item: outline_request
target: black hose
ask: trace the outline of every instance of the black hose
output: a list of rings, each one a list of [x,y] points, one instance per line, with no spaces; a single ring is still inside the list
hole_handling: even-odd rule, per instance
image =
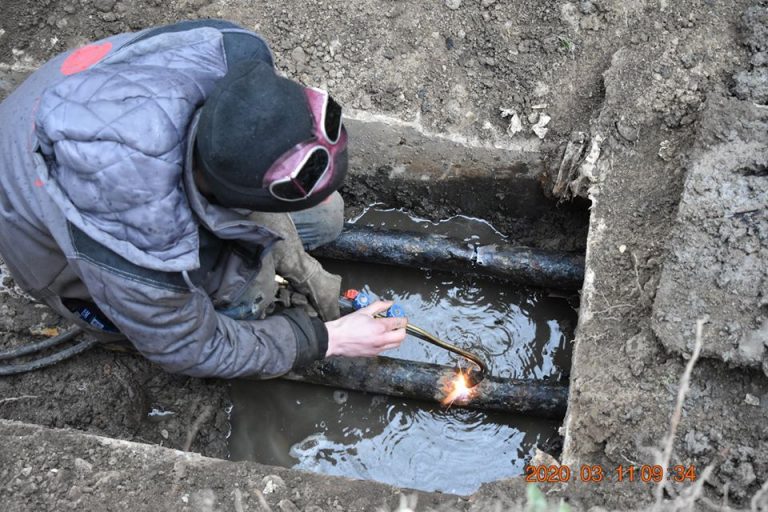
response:
[[[0,376],[9,376],[32,371],[52,365],[67,359],[88,350],[100,342],[96,340],[86,340],[59,351],[54,354],[36,359],[25,363],[0,365]]]
[[[17,358],[26,355],[38,352],[56,346],[72,339],[83,331],[78,327],[74,327],[58,335],[42,341],[23,345],[6,351],[0,352],[0,360],[5,360]]]

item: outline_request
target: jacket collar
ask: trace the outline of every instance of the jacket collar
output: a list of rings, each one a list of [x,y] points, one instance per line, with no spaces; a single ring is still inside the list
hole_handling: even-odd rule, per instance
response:
[[[205,198],[195,184],[193,164],[194,160],[194,143],[199,121],[200,109],[194,115],[187,134],[187,144],[183,174],[183,186],[191,208],[201,225],[220,239],[236,240],[246,245],[255,244],[261,248],[269,248],[273,243],[282,239],[279,235],[248,219],[249,210],[227,208],[212,203]]]

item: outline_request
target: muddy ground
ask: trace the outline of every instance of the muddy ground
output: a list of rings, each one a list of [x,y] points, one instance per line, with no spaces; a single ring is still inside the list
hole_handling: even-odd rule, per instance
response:
[[[421,132],[449,143],[539,155],[541,194],[592,198],[587,249],[587,270],[575,348],[563,462],[572,467],[600,463],[608,473],[619,465],[655,463],[669,424],[681,374],[691,353],[695,319],[709,313],[704,354],[695,369],[670,463],[712,468],[692,510],[715,509],[715,503],[745,508],[768,476],[768,380],[765,373],[766,277],[765,154],[768,18],[766,2],[701,0],[467,1],[364,0],[348,3],[178,0],[174,2],[97,0],[24,2],[5,0],[0,25],[0,87],[5,95],[21,77],[53,54],[105,35],[187,18],[224,17],[261,31],[274,46],[279,67],[296,79],[326,87],[359,117],[379,113],[418,127]],[[212,457],[226,457],[227,395],[224,383],[169,376],[138,358],[97,351],[43,372],[0,380],[0,417],[182,448],[197,418],[202,420],[190,448]],[[597,506],[620,510],[643,506],[653,499],[653,486],[637,481],[599,485],[553,486],[547,491],[582,508]],[[57,318],[19,296],[4,275],[0,327],[5,345],[27,338],[36,330],[57,325]],[[352,201],[367,199],[393,172],[370,158],[370,168],[355,170],[363,178],[343,191]],[[514,480],[484,486],[474,503],[511,503],[519,497],[520,483]],[[455,212],[445,201],[417,200],[406,193],[406,199],[436,217]],[[5,496],[23,510],[23,479],[20,488],[4,489]],[[500,189],[489,210],[505,209],[514,199]],[[533,220],[505,219],[514,236]],[[175,412],[159,422],[146,417],[152,408]],[[686,486],[670,486],[664,496],[674,499]],[[594,166],[588,151],[599,141],[600,155]],[[284,476],[289,487],[302,477],[288,471]],[[742,156],[726,161],[715,158],[722,153]],[[361,499],[370,491],[358,486]]]

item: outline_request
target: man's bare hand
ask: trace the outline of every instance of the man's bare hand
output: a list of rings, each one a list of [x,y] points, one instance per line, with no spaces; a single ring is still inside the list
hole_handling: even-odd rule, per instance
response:
[[[329,338],[326,356],[338,355],[351,357],[364,356],[374,356],[385,350],[396,348],[401,344],[406,335],[407,318],[403,317],[383,318],[373,318],[376,314],[385,312],[393,303],[392,301],[376,301],[368,306],[338,319],[326,323]]]

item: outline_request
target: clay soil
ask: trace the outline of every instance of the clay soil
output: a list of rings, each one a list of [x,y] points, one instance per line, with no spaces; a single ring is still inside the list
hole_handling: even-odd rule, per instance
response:
[[[347,108],[418,124],[423,131],[466,144],[541,153],[545,166],[539,178],[543,192],[551,197],[569,143],[599,141],[600,159],[574,179],[573,187],[553,199],[591,200],[585,283],[576,340],[562,460],[576,472],[582,464],[599,465],[613,475],[617,466],[655,464],[668,431],[680,380],[692,346],[693,321],[687,320],[699,305],[656,300],[665,263],[697,248],[683,237],[677,214],[692,166],[719,144],[741,140],[757,164],[746,174],[766,190],[765,151],[752,131],[765,125],[768,5],[756,0],[629,0],[520,1],[498,0],[364,0],[334,3],[322,0],[273,2],[185,0],[90,0],[32,1],[4,0],[0,32],[0,90],[4,96],[27,74],[54,54],[107,35],[190,18],[224,17],[261,32],[274,47],[279,68],[304,83],[327,87]],[[96,350],[39,373],[0,379],[0,418],[85,431],[105,436],[195,451],[211,457],[227,458],[227,383],[168,375],[139,357]],[[694,369],[670,464],[696,465],[701,486],[669,485],[662,495],[668,508],[696,510],[749,507],[761,505],[760,491],[768,476],[768,379],[759,364],[740,364],[709,349]],[[598,485],[543,485],[551,504],[563,499],[575,509],[642,509],[654,501],[654,485],[606,480]],[[43,328],[64,327],[50,311],[27,300],[4,274],[0,306],[0,346],[6,347],[40,336]],[[524,491],[519,479],[486,485],[468,501],[421,501],[420,509],[513,509]],[[39,484],[0,466],[0,497],[21,511]],[[665,343],[653,318],[679,318],[686,342]],[[757,290],[758,315],[734,327],[752,329],[766,316],[766,282]],[[424,197],[420,213],[437,217],[456,212],[448,205]],[[353,182],[342,191],[355,209],[367,195]],[[382,491],[356,485],[357,509],[366,510],[365,497]],[[289,488],[301,481],[300,473],[280,473]],[[764,217],[759,217],[756,239],[766,246]],[[765,258],[749,271],[765,276]],[[147,485],[147,492],[162,494],[171,490]],[[151,410],[173,412],[166,416],[147,416]],[[0,461],[18,452],[0,450]],[[321,509],[346,509],[317,502]],[[498,201],[515,201],[501,192]],[[77,506],[77,497],[60,502]],[[104,499],[120,500],[118,491]]]

